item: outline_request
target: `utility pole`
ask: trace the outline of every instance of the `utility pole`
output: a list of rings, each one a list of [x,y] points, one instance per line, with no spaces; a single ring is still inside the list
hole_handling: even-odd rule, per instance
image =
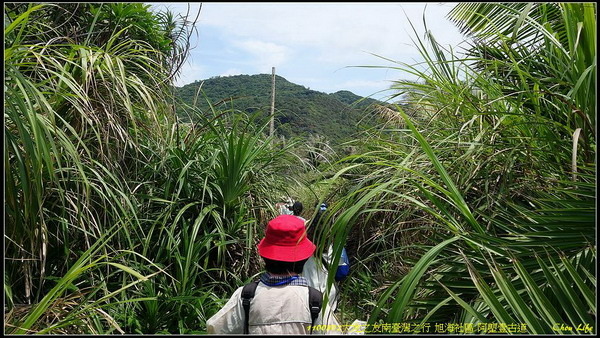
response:
[[[275,67],[272,67],[272,89],[271,104],[271,108],[270,115],[271,113],[270,126],[270,132],[269,136],[272,137],[274,134],[274,115],[275,95]]]

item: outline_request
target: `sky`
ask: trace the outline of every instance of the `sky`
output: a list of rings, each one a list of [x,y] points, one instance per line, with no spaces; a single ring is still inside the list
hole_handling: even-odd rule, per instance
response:
[[[423,19],[438,42],[447,47],[457,48],[464,38],[446,16],[456,3],[354,2],[319,3],[311,2],[269,2],[217,2],[202,3],[199,19],[196,24],[197,32],[192,38],[192,50],[175,85],[179,86],[216,76],[271,74],[273,66],[276,74],[291,82],[326,93],[348,90],[358,95],[382,99],[391,93],[387,90],[394,80],[404,79],[417,80],[412,75],[393,68],[399,65],[386,59],[412,64],[422,60],[415,45],[416,36],[423,38],[425,31]],[[167,9],[176,14],[185,14],[190,5],[191,19],[195,18],[201,3],[151,3],[152,7],[158,9]]]

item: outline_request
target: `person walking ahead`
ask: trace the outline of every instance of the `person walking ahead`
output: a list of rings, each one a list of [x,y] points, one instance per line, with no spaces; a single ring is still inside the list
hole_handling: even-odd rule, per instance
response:
[[[258,245],[258,252],[265,262],[265,268],[266,272],[261,275],[253,297],[250,302],[249,315],[247,321],[247,332],[251,334],[303,334],[312,333],[310,325],[328,325],[329,330],[313,332],[318,334],[328,333],[339,334],[339,324],[328,307],[324,303],[325,308],[313,322],[311,315],[311,308],[309,300],[309,289],[306,279],[300,275],[304,265],[308,258],[313,255],[316,247],[306,236],[306,228],[303,221],[292,215],[280,215],[269,222],[267,226],[265,236]],[[207,330],[209,334],[237,334],[244,333],[245,317],[242,296],[243,287],[239,287],[233,294],[225,306],[207,321]]]

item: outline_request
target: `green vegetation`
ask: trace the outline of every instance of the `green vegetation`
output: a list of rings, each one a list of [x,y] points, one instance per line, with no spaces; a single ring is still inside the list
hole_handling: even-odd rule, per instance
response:
[[[270,215],[268,199],[279,186],[274,176],[286,166],[285,149],[274,151],[265,147],[270,143],[240,115],[226,111],[217,112],[223,118],[202,120],[195,126],[177,125],[170,105],[170,76],[178,64],[172,53],[185,49],[185,42],[171,41],[172,29],[187,29],[167,20],[170,16],[153,16],[140,4],[79,4],[96,16],[90,19],[73,15],[72,29],[77,29],[71,37],[57,35],[65,32],[46,29],[57,11],[67,18],[81,8],[73,5],[21,5],[4,8],[10,21],[5,30],[6,99],[5,104],[5,153],[6,235],[4,284],[8,307],[5,312],[5,333],[189,333],[202,331],[207,317],[222,303],[222,297],[261,268],[253,259],[253,241],[259,228]],[[119,27],[118,22],[129,22],[130,17],[151,34],[161,34],[171,47],[164,51],[135,37],[136,25]],[[98,30],[95,23],[110,12],[123,18],[111,21],[116,27]],[[107,30],[113,33],[107,40],[88,34]]]
[[[346,239],[359,241],[349,253],[359,259],[359,279],[348,284],[354,292],[365,279],[371,281],[370,289],[377,299],[358,298],[341,291],[363,313],[369,313],[369,324],[404,323],[470,324],[476,331],[480,324],[499,323],[509,327],[524,325],[527,333],[585,333],[575,328],[594,327],[596,315],[595,168],[595,55],[595,4],[520,4],[458,4],[450,14],[458,26],[474,38],[468,55],[462,59],[441,47],[430,34],[416,40],[427,66],[399,64],[398,69],[418,75],[421,82],[397,81],[393,88],[411,107],[410,113],[397,106],[397,119],[391,119],[386,137],[376,137],[364,141],[365,150],[342,161],[347,164],[339,173],[348,176],[345,185],[352,187],[340,195],[335,208],[333,229],[329,235],[339,251]],[[554,329],[557,323],[573,329],[564,331]],[[357,237],[357,227],[360,233],[377,235]]]
[[[266,138],[271,76],[263,75],[208,79],[198,93],[199,83],[175,89],[171,80],[186,57],[191,27],[169,13],[153,13],[143,4],[5,4],[5,115],[4,158],[5,170],[4,329],[6,334],[154,334],[204,334],[206,320],[220,308],[236,288],[253,279],[262,268],[255,249],[266,221],[275,215],[274,203],[287,194],[304,201],[306,218],[312,218],[320,201],[328,202],[327,227],[311,230],[321,252],[331,243],[338,254],[345,245],[352,263],[351,275],[340,284],[340,316],[345,325],[356,319],[368,320],[371,329],[385,334],[429,323],[429,332],[456,333],[491,333],[490,329],[543,334],[596,333],[596,308],[596,5],[592,3],[466,3],[455,6],[450,16],[472,41],[464,58],[438,44],[430,33],[415,39],[427,66],[400,64],[393,68],[417,75],[420,81],[397,81],[390,89],[400,103],[383,107],[366,100],[350,106],[358,98],[350,92],[318,93],[278,78],[278,129],[288,140]],[[362,127],[361,138],[343,144],[345,153],[332,151],[331,143],[347,140]],[[385,122],[373,128],[374,119],[355,126],[362,116],[373,116],[374,110]],[[327,120],[326,126],[313,125],[313,118]],[[296,147],[294,136],[303,136],[303,147]],[[185,101],[172,105],[174,92]]]

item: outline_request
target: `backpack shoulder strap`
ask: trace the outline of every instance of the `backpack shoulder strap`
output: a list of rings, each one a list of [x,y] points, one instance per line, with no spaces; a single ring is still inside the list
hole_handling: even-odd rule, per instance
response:
[[[318,317],[321,310],[323,298],[322,293],[318,290],[308,285],[309,295],[309,304],[311,315],[312,325],[311,323],[310,335],[312,332],[315,322]]]
[[[249,312],[251,300],[254,296],[258,283],[257,281],[251,283],[247,284],[243,287],[241,295],[244,312],[245,316],[244,317],[244,334],[249,334]]]

